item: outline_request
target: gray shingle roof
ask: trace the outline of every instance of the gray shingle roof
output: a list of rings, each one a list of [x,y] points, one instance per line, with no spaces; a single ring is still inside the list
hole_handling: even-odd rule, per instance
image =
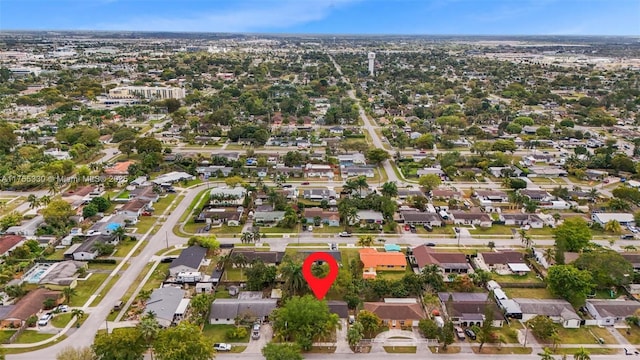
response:
[[[205,248],[198,246],[192,246],[183,250],[179,256],[179,257],[173,260],[169,268],[174,268],[183,265],[194,269],[198,269],[201,263],[205,257],[207,251]]]
[[[269,316],[271,313],[277,306],[277,299],[259,299],[251,300],[229,299],[215,299],[211,306],[210,319],[232,319],[241,314],[246,314],[252,317],[262,317]]]
[[[154,290],[146,304],[145,312],[153,312],[156,316],[158,320],[164,320],[170,324],[172,322],[177,309],[185,295],[185,291],[175,287],[165,287]]]

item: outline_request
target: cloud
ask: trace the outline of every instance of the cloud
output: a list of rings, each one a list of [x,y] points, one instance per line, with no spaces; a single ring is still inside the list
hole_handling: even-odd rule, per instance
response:
[[[103,30],[167,31],[222,32],[246,32],[275,29],[286,29],[293,26],[321,20],[327,17],[331,12],[363,0],[294,0],[268,1],[237,1],[234,8],[221,10],[208,9],[198,14],[178,16],[137,16],[121,22],[98,24],[94,27]]]

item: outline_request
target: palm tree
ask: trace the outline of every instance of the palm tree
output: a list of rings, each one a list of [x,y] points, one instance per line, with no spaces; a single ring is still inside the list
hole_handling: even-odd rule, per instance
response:
[[[281,265],[280,271],[282,278],[284,282],[284,288],[292,295],[296,295],[305,288],[306,281],[305,280],[302,271],[302,263],[293,261],[289,259]]]
[[[51,201],[51,200],[50,196],[46,195],[42,195],[44,196],[40,197],[39,201],[42,205],[47,206]]]
[[[521,239],[521,241],[523,245],[526,249],[530,249],[532,245],[532,240],[527,231],[528,230],[523,229],[519,229],[518,232]]]
[[[38,207],[39,205],[39,201],[35,194],[30,194],[27,199],[28,204],[29,202],[29,207],[30,209],[34,209]]]
[[[343,191],[347,192],[350,195],[352,195],[354,191],[358,190],[358,186],[355,180],[353,179],[349,179],[351,180],[347,180],[343,186]]]
[[[622,232],[622,228],[620,224],[617,220],[613,220],[609,221],[605,224],[604,229],[607,233],[608,232],[615,234],[619,234]]]
[[[361,175],[356,178],[356,182],[358,189],[360,197],[362,197],[362,189],[365,189],[369,187],[366,177]]]
[[[555,249],[551,247],[547,248],[546,248],[544,252],[544,258],[547,262],[547,264],[551,264],[552,260],[556,259],[555,258]]]
[[[389,197],[393,197],[397,196],[398,192],[397,184],[394,182],[386,182],[382,185],[381,190],[381,194],[384,196]]]
[[[147,312],[140,320],[140,321],[136,326],[138,330],[140,335],[144,340],[150,352],[151,359],[153,360],[153,349],[152,344],[154,340],[157,336],[160,330],[160,327],[155,314],[152,312]]]
[[[550,349],[546,347],[543,350],[543,352],[538,354],[542,358],[539,360],[554,360],[554,358],[551,349]]]
[[[362,235],[364,236],[360,236],[356,244],[357,246],[366,247],[372,247],[374,242],[374,237],[371,235]]]
[[[118,242],[122,240],[126,233],[124,227],[122,226],[118,226],[113,232],[113,233],[116,237]]]
[[[608,201],[607,205],[611,210],[618,211],[629,211],[630,209],[630,204],[626,201],[622,199],[618,198],[613,198]]]
[[[250,243],[253,239],[253,233],[251,232],[243,232],[241,236],[241,242],[244,243]]]
[[[591,202],[595,202],[595,200],[599,197],[599,193],[596,188],[591,188],[588,193],[588,198],[589,198]]]
[[[84,317],[85,313],[82,309],[72,309],[71,311],[72,317],[74,317],[78,319],[79,322],[83,317]]]
[[[55,181],[50,181],[47,186],[48,186],[48,189],[49,193],[55,196],[60,190],[60,189],[57,182]]]
[[[70,287],[65,287],[62,292],[65,298],[65,303],[68,304],[70,303],[71,297],[76,295],[77,294],[76,290]]]
[[[578,349],[578,351],[573,355],[574,360],[590,360],[590,353],[582,347]]]
[[[260,228],[258,227],[253,227],[252,232],[252,237],[254,242],[257,243],[261,240]]]

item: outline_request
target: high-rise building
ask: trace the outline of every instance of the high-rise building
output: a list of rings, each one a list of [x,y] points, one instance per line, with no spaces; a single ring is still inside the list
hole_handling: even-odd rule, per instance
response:
[[[368,68],[370,75],[371,76],[373,77],[374,76],[375,64],[375,53],[373,52],[369,52],[368,55]]]

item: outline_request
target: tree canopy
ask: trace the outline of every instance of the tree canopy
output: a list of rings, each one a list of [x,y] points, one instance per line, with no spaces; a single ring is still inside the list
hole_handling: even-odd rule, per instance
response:
[[[565,251],[579,252],[588,245],[592,238],[592,234],[586,221],[580,217],[572,217],[564,220],[564,222],[555,229],[554,232],[556,247],[563,249]]]
[[[571,265],[554,265],[549,268],[548,274],[546,279],[548,287],[552,294],[562,297],[576,307],[584,305],[587,295],[590,294],[594,286],[593,279],[589,271],[585,270],[581,270]]]

